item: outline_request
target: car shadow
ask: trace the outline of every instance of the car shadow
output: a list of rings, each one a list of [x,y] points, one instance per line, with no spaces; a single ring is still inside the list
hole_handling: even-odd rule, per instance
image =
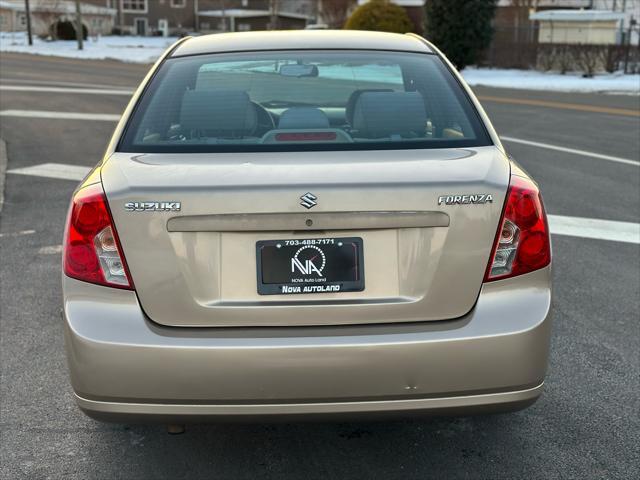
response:
[[[121,464],[127,478],[369,478],[423,478],[426,474],[435,478],[492,478],[530,473],[527,465],[536,463],[524,460],[522,455],[528,423],[533,421],[530,409],[522,412],[469,417],[429,417],[415,420],[345,423],[297,423],[188,425],[185,434],[169,435],[163,425],[137,425],[127,426],[99,424],[98,436],[102,441],[127,447],[112,450],[119,458],[96,458],[95,471],[111,471],[110,466],[115,460]],[[103,461],[105,470],[100,468]]]

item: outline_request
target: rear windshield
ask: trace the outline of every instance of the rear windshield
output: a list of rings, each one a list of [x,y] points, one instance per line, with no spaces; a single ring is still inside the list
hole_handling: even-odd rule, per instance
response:
[[[167,59],[153,79],[136,108],[119,146],[120,152],[171,152],[347,150],[468,147],[490,145],[490,140],[472,104],[449,70],[437,56],[430,54],[370,51],[279,51],[202,55]]]

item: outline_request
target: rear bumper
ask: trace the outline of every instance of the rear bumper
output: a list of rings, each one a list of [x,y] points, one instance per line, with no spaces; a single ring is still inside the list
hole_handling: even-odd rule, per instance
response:
[[[280,328],[180,328],[159,326],[145,318],[134,292],[101,287],[63,278],[66,345],[71,378],[79,407],[91,416],[108,421],[196,421],[275,417],[405,415],[421,413],[460,414],[520,409],[532,403],[540,395],[547,365],[550,330],[550,272],[548,268],[512,279],[484,284],[475,308],[463,318],[449,321],[400,324]]]
[[[400,400],[340,402],[265,404],[172,404],[109,402],[91,400],[75,395],[75,399],[79,407],[89,416],[104,421],[153,421],[169,423],[181,423],[203,421],[210,419],[250,419],[263,420],[272,417],[300,418],[312,417],[339,418],[400,417],[410,415],[430,414],[447,415],[502,412],[522,409],[534,403],[542,392],[543,383],[535,387],[523,390],[489,394]]]

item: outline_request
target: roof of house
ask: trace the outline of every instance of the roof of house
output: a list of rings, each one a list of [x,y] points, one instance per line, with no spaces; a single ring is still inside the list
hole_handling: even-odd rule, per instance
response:
[[[263,17],[267,17],[271,15],[270,10],[242,9],[234,8],[236,9],[214,10],[208,10],[198,11],[198,16],[207,17],[212,17],[221,18],[225,17],[244,18]],[[282,11],[278,11],[277,14],[279,17],[300,19],[306,20],[312,17],[302,14]]]
[[[49,11],[62,14],[75,14],[75,1],[71,0],[41,0],[31,4],[30,9],[32,13],[43,11]],[[85,14],[104,15],[116,15],[117,11],[116,9],[109,8],[91,4],[81,3],[81,12]],[[25,12],[25,4],[24,0],[0,0],[0,8],[5,8],[11,10]]]
[[[431,48],[417,36],[382,32],[346,30],[293,30],[289,31],[269,31],[215,34],[193,37],[180,44],[171,56],[182,56],[211,53],[268,50],[315,49],[344,49],[406,51],[424,53],[434,53]]]
[[[547,21],[582,22],[597,22],[606,21],[606,22],[622,20],[625,18],[625,14],[618,12],[599,10],[547,10],[537,12],[530,15],[530,20]]]

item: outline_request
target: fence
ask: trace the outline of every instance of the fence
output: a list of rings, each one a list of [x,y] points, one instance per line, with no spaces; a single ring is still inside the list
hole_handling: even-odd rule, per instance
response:
[[[591,75],[595,73],[605,71],[609,72],[622,71],[629,73],[640,73],[640,45],[627,43],[620,45],[555,44],[545,44],[537,42],[537,29],[535,25],[519,28],[496,25],[492,43],[485,53],[480,63],[484,66],[499,68],[505,68],[551,70],[563,72],[572,71],[581,71],[586,75]]]

